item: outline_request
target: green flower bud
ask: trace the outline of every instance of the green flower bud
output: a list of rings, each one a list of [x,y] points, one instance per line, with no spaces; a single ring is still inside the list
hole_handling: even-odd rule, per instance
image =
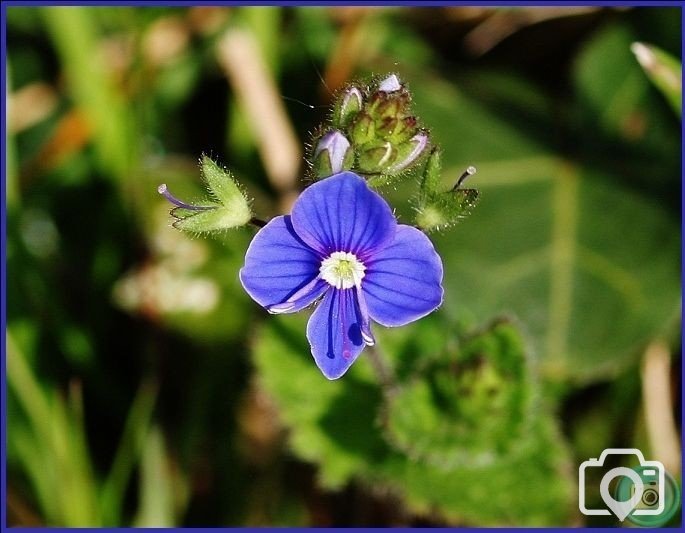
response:
[[[409,116],[397,121],[395,129],[391,134],[389,140],[398,144],[407,141],[419,133],[417,117]]]
[[[395,93],[389,93],[378,91],[372,94],[369,99],[368,103],[365,107],[365,111],[379,124],[388,117],[402,119],[409,115],[410,105],[410,95],[405,89]]]
[[[347,138],[342,133],[337,130],[332,130],[321,137],[317,144],[314,154],[314,159],[313,163],[316,176],[319,178],[330,176],[351,168],[354,162],[354,153]]]
[[[418,161],[421,156],[425,151],[428,144],[428,133],[421,132],[408,141],[397,146],[389,141],[376,141],[365,146],[358,157],[358,167],[361,172],[376,175],[369,178],[369,184],[373,187],[385,186],[397,181],[397,177],[405,170]]]
[[[375,139],[375,124],[373,119],[366,112],[361,112],[356,116],[351,125],[350,132],[349,132],[353,146],[360,146],[372,141]]]
[[[360,153],[357,162],[357,168],[363,173],[373,174],[384,173],[391,168],[397,157],[397,150],[389,141],[376,141],[365,146]]]
[[[395,131],[400,123],[396,118],[391,117],[387,117],[380,122],[380,124],[376,127],[376,131],[378,135],[386,139],[392,136]]]
[[[397,154],[394,163],[388,168],[387,172],[391,174],[395,174],[406,169],[417,161],[425,151],[428,145],[428,134],[424,132],[420,132],[408,141],[397,146]]]
[[[401,119],[407,116],[409,108],[410,100],[409,93],[405,91],[391,94],[381,93],[377,94],[385,94],[385,97],[379,100],[375,110],[377,120],[381,121],[384,119],[389,118]]]
[[[333,115],[333,126],[339,128],[345,128],[360,111],[362,109],[363,99],[362,92],[356,87],[352,86],[347,88],[339,97],[335,105]]]

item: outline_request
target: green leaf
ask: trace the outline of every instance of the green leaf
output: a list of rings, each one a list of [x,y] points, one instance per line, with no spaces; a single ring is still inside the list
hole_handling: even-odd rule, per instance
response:
[[[121,439],[108,475],[102,485],[100,503],[102,510],[104,524],[114,526],[121,522],[123,498],[134,467],[139,462],[147,436],[150,430],[151,418],[157,392],[155,386],[145,382],[140,388],[133,401],[127,417]]]
[[[81,394],[78,386],[73,386],[67,402],[56,389],[46,390],[39,383],[25,356],[8,331],[7,336],[8,359],[7,363],[8,385],[24,416],[18,426],[26,429],[18,431],[10,446],[15,452],[15,457],[30,477],[30,481],[39,497],[43,512],[49,525],[61,525],[70,527],[101,526],[100,510],[97,501],[97,487],[91,459],[86,442]]]
[[[112,79],[110,79],[98,54],[93,51],[98,49],[100,28],[96,8],[72,6],[38,8],[54,43],[64,69],[69,91],[77,106],[86,113],[89,124],[95,130],[93,138],[101,167],[104,172],[130,184],[135,176],[132,170],[140,142],[136,135],[135,121],[122,93],[118,91]]]
[[[505,457],[531,437],[530,424],[533,419],[537,387],[532,377],[522,338],[516,328],[506,321],[499,321],[451,350],[448,346],[441,357],[415,375],[391,395],[386,411],[386,430],[391,442],[410,457],[419,459],[442,469],[450,469],[456,466],[480,466],[489,465]]]
[[[658,48],[652,45],[648,45],[638,42],[631,44],[631,50],[635,55],[640,65],[654,85],[662,92],[680,118],[682,111],[682,63],[669,54]]]
[[[630,53],[631,34],[627,26],[615,25],[599,31],[579,54],[575,67],[575,78],[577,90],[589,109],[597,113],[596,119],[602,128],[618,132],[625,132],[627,118],[634,112],[644,97],[648,88],[648,83]]]
[[[168,456],[161,432],[154,426],[147,436],[143,451],[141,468],[139,509],[134,520],[134,527],[173,527],[176,523],[174,504],[173,481]]]
[[[680,278],[679,274],[680,238],[679,222],[665,207],[625,186],[625,161],[607,161],[600,168],[552,154],[551,135],[537,135],[544,130],[535,117],[518,129],[498,111],[493,111],[443,82],[428,80],[415,86],[414,103],[432,127],[432,137],[444,146],[443,187],[449,187],[469,163],[478,166],[477,183],[483,195],[477,210],[455,230],[433,237],[445,267],[445,311],[459,321],[478,325],[498,314],[512,313],[521,321],[541,362],[541,373],[552,381],[598,381],[636,362],[640,348],[679,316]],[[470,135],[462,135],[459,143],[451,143],[465,123],[479,125]],[[510,99],[508,109],[525,116],[525,105],[518,110]],[[393,199],[402,200],[401,190]],[[602,144],[594,150],[607,150]]]
[[[470,215],[480,198],[480,192],[475,189],[457,189],[437,194],[427,194],[420,198],[416,210],[416,223],[418,227],[427,232],[450,227]]]
[[[202,176],[212,197],[205,205],[193,205],[178,201],[169,194],[165,183],[159,186],[158,191],[179,207],[172,209],[170,213],[176,219],[173,225],[176,229],[195,234],[218,232],[247,225],[252,218],[250,203],[230,173],[226,170],[221,168],[211,159],[204,154],[201,159]]]
[[[482,408],[493,382],[492,375],[478,375],[477,365],[451,374],[449,368],[452,338],[435,316],[401,330],[376,329],[379,347],[392,355],[392,363],[401,382],[407,385],[391,403],[390,428],[382,429],[388,406],[363,354],[343,379],[330,382],[323,377],[312,359],[304,334],[304,321],[294,317],[275,317],[267,322],[257,337],[255,355],[261,383],[275,401],[284,422],[291,428],[291,445],[298,456],[318,463],[321,480],[328,487],[338,487],[352,478],[387,488],[403,496],[409,509],[414,513],[436,512],[450,523],[488,525],[544,525],[569,523],[574,495],[566,447],[552,420],[543,408],[531,409],[534,388],[522,353],[522,340],[513,327],[505,323],[465,341],[455,360],[470,363],[486,353],[498,375],[494,380],[503,389],[496,393],[501,412],[494,406]],[[419,433],[455,421],[436,398],[424,398],[419,377],[427,373],[434,377],[430,386],[440,388],[449,405],[446,410],[458,409],[462,427],[471,424],[476,435],[455,443],[448,438],[460,432],[451,428],[432,442]],[[472,381],[474,397],[462,403],[449,393],[451,377],[456,377],[456,387]],[[511,435],[504,435],[503,428],[475,415],[506,417]],[[409,454],[396,444],[400,433],[414,444]],[[436,365],[438,372],[431,374],[424,365]],[[400,404],[410,412],[403,415]]]
[[[223,205],[228,208],[235,208],[237,217],[242,214],[243,217],[250,216],[247,206],[247,201],[230,172],[221,168],[212,159],[204,154],[201,159],[201,164],[202,176],[206,183],[211,194]]]
[[[553,381],[568,380],[595,381],[620,370],[635,361],[639,347],[667,326],[679,313],[679,228],[659,206],[635,194],[608,184],[603,175],[559,161],[551,173],[514,174],[517,162],[512,162],[508,173],[503,165],[480,164],[482,176],[503,176],[509,179],[480,179],[485,196],[477,211],[454,232],[436,237],[434,242],[446,265],[446,310],[455,316],[480,322],[495,313],[513,313],[525,324],[536,352],[541,355],[541,372]]]
[[[658,181],[679,179],[680,168],[673,156],[680,153],[680,130],[674,131],[671,110],[662,103],[663,99],[657,92],[651,89],[648,79],[631,52],[631,45],[636,39],[634,30],[628,25],[616,22],[601,28],[585,45],[577,56],[573,69],[573,79],[578,105],[571,110],[573,114],[568,121],[578,128],[575,144],[583,149],[580,157],[597,166],[621,168],[624,183],[627,176],[637,181],[643,179],[646,183],[646,189],[653,188]]]
[[[538,420],[531,430],[536,436],[516,455],[488,466],[466,466],[449,470],[425,466],[419,462],[394,457],[379,465],[380,476],[392,480],[391,486],[406,499],[408,506],[416,513],[442,515],[447,522],[461,525],[495,527],[511,526],[546,527],[574,523],[576,519],[577,490],[568,451],[559,430],[553,420],[545,417]]]

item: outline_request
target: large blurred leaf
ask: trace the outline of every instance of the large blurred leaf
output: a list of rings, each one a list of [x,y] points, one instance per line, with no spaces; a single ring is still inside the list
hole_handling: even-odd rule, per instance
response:
[[[598,122],[602,128],[619,132],[625,127],[625,123],[641,102],[648,88],[648,83],[630,52],[631,36],[627,27],[615,25],[606,28],[599,32],[585,46],[577,58],[575,69],[576,88],[590,111],[596,113]]]
[[[519,436],[517,428],[509,435],[494,434],[477,442],[469,438],[462,443],[441,441],[434,428],[428,428],[432,435],[421,434],[431,422],[422,416],[402,416],[401,412],[391,413],[387,435],[382,426],[388,406],[364,355],[343,378],[333,382],[326,381],[312,360],[304,335],[304,322],[294,317],[271,318],[260,332],[255,352],[262,383],[276,401],[284,420],[292,430],[291,443],[298,456],[318,463],[322,482],[334,488],[353,478],[384,486],[403,496],[410,509],[417,513],[435,510],[449,522],[484,525],[514,524],[521,525],[543,525],[569,523],[572,486],[567,469],[567,451],[551,417],[539,408],[525,415],[526,431]],[[522,341],[515,329],[506,324],[485,331],[456,349],[453,336],[446,332],[440,319],[430,318],[402,331],[376,329],[380,347],[389,351],[401,380],[411,376],[402,367],[412,367],[417,379],[400,382],[400,396],[409,394],[407,410],[416,414],[445,409],[443,413],[431,417],[438,425],[442,416],[465,429],[470,425],[474,433],[483,437],[492,429],[487,416],[507,418],[510,430],[521,423],[518,399],[530,394],[530,369],[521,354]],[[435,385],[442,389],[442,397],[453,407],[446,407],[438,397],[411,394],[421,382],[418,376],[432,374],[432,394],[436,393]],[[480,399],[492,393],[493,406],[474,418],[469,415],[471,407],[479,411]],[[496,363],[495,368],[485,363],[475,375],[468,370],[473,357]],[[404,451],[396,445],[399,431],[405,443],[414,435],[417,447]],[[511,437],[517,445],[507,451],[496,449]],[[442,363],[437,374],[425,367],[431,363]],[[497,378],[481,369],[499,368]],[[469,390],[457,391],[461,383]]]
[[[631,45],[631,49],[648,77],[652,82],[662,93],[670,103],[676,113],[680,118],[682,111],[682,65],[680,61],[657,47],[636,42]]]
[[[551,380],[598,380],[630,364],[641,345],[676,318],[679,308],[679,226],[666,209],[624,187],[615,167],[595,168],[552,154],[548,145],[553,141],[539,136],[538,112],[527,113],[532,119],[526,122],[526,106],[521,107],[520,128],[445,83],[426,79],[415,87],[416,107],[432,126],[434,135],[445,146],[445,188],[471,163],[479,168],[471,183],[482,190],[481,201],[472,216],[452,231],[433,238],[445,262],[446,311],[460,319],[481,323],[498,313],[512,313],[520,319],[542,361],[542,372]]]
[[[637,39],[634,31],[626,24],[616,23],[603,27],[583,46],[574,63],[572,73],[577,104],[573,109],[573,116],[569,116],[566,129],[576,128],[573,152],[578,153],[587,163],[610,173],[620,172],[618,183],[640,183],[645,194],[651,194],[656,186],[673,184],[680,176],[680,144],[679,125],[664,100],[651,85],[631,51],[631,43]]]

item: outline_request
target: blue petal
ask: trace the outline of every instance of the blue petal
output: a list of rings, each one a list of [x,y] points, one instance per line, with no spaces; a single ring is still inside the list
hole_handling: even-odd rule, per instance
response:
[[[362,283],[362,288],[365,294],[368,311],[372,319],[385,326],[401,326],[425,316],[440,306],[443,300],[443,290],[442,286],[443,270],[442,263],[430,240],[418,229],[405,225],[398,225],[394,242],[386,248],[376,254],[366,263],[367,271]]]
[[[255,235],[246,253],[245,264],[240,273],[240,280],[247,293],[258,303],[273,312],[295,312],[309,305],[322,295],[325,290],[330,287],[325,281],[317,280],[321,261],[317,253],[300,240],[292,227],[290,216],[280,216],[273,219]]]
[[[300,196],[293,206],[292,215],[293,226],[299,237],[311,247],[324,256],[337,251],[351,252],[363,259],[392,242],[397,225],[392,210],[382,197],[370,189],[364,179],[351,172],[343,172],[311,185]]]
[[[342,376],[352,364],[365,346],[361,333],[359,316],[356,298],[356,293],[354,289],[347,289],[343,290],[331,289],[317,306],[309,321],[307,328],[307,337],[311,346],[311,351],[316,363],[326,378],[331,379],[336,379]]]

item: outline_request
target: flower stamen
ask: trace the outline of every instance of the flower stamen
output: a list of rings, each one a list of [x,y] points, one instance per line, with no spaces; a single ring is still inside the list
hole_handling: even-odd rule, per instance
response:
[[[160,184],[157,189],[159,194],[163,195],[169,202],[178,207],[189,210],[196,211],[202,211],[214,209],[219,206],[198,206],[189,204],[180,200],[171,194],[166,184]]]
[[[361,286],[361,282],[365,275],[366,266],[352,253],[339,251],[332,254],[321,262],[320,270],[320,277],[334,287],[338,289],[347,289]]]

